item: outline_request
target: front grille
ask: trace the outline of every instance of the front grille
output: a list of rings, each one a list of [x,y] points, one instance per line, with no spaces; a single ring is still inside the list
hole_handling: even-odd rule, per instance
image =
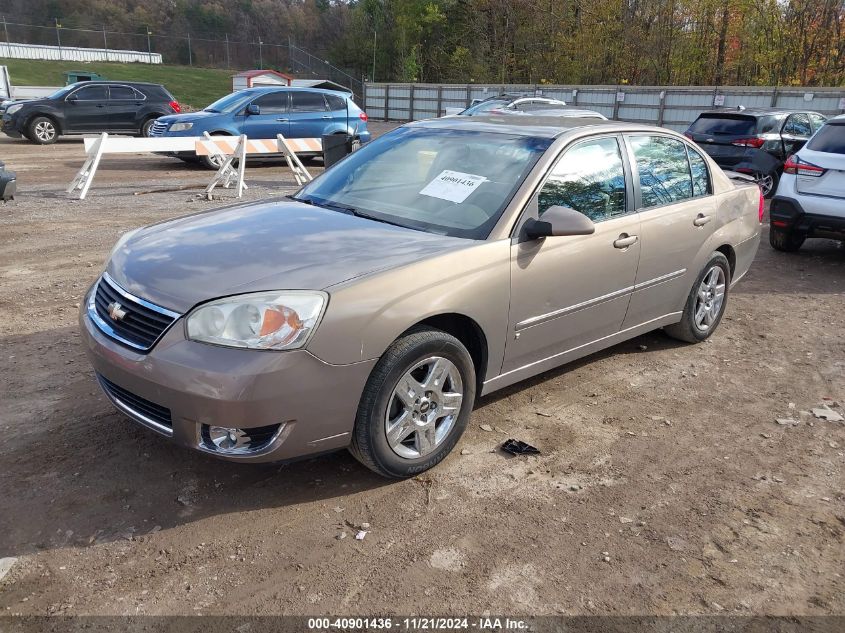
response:
[[[151,137],[155,137],[162,136],[168,127],[167,123],[156,120],[153,124],[150,130],[149,134]]]
[[[121,289],[105,274],[100,279],[89,303],[89,313],[99,328],[112,338],[136,350],[146,351],[150,349],[165,331],[180,315],[132,296]]]
[[[161,431],[172,430],[172,422],[171,413],[169,409],[138,396],[113,383],[98,373],[97,378],[106,394],[117,404],[120,409],[137,420],[148,425],[151,422],[166,429],[156,429]]]

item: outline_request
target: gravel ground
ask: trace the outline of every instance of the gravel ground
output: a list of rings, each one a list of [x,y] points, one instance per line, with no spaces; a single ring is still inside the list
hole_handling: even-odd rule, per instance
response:
[[[104,159],[88,201],[72,201],[63,192],[83,158],[79,140],[42,148],[2,138],[0,155],[19,174],[20,199],[0,207],[0,442],[0,556],[17,558],[0,583],[0,614],[449,614],[490,612],[520,614],[828,614],[845,612],[845,477],[845,424],[816,418],[809,411],[823,403],[845,413],[845,249],[831,241],[812,241],[793,256],[772,251],[765,238],[750,274],[734,289],[720,330],[707,343],[690,347],[654,332],[480,400],[459,449],[434,470],[406,482],[385,482],[343,452],[286,465],[225,464],[172,446],[117,414],[101,395],[78,343],[76,307],[119,235],[133,226],[220,206],[231,200],[199,201],[192,191],[132,195],[156,187],[207,183],[211,173],[165,158],[124,156]],[[248,200],[294,190],[288,169],[272,164],[247,168]],[[495,449],[508,436],[540,447],[540,457],[509,458]],[[366,539],[353,536],[367,522]]]

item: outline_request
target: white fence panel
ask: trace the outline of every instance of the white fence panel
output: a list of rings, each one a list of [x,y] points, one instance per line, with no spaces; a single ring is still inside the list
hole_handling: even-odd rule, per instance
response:
[[[89,61],[134,62],[156,64],[162,64],[162,54],[128,50],[86,48],[62,46],[48,46],[14,43],[0,43],[0,57],[20,59],[28,59],[91,62]]]

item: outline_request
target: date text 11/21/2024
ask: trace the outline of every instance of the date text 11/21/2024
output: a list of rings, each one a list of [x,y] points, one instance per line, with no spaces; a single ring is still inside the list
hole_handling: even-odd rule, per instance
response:
[[[429,617],[417,616],[401,618],[379,617],[339,617],[309,618],[307,624],[309,630],[319,631],[342,630],[349,631],[366,630],[439,631],[456,630],[503,631],[508,630],[513,631],[526,630],[529,625],[525,620],[500,617],[479,617],[475,618],[461,617]]]

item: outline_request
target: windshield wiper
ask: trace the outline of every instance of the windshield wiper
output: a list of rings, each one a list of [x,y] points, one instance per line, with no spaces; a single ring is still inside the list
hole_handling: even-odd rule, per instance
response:
[[[363,212],[352,206],[337,202],[322,199],[318,200],[311,198],[298,198],[292,195],[287,195],[286,197],[295,201],[302,202],[309,205],[336,210],[358,217],[405,228],[410,228],[403,224]]]

